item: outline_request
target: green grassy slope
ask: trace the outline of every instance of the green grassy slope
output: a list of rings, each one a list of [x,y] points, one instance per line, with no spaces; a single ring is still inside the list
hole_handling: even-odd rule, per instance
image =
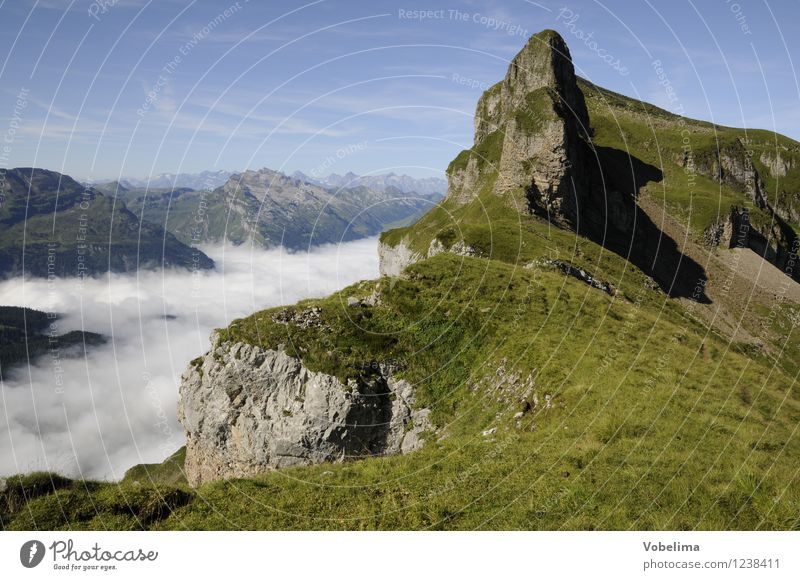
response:
[[[361,283],[325,299],[300,303],[296,308],[320,306],[323,329],[315,331],[271,321],[274,309],[237,321],[224,331],[228,338],[274,347],[281,344],[303,358],[309,367],[345,376],[369,372],[373,361],[388,362],[416,385],[421,403],[430,407],[439,430],[422,450],[408,455],[285,470],[254,478],[208,484],[198,489],[125,480],[122,484],[72,483],[2,514],[6,528],[304,529],[489,528],[518,529],[737,528],[797,529],[800,507],[795,458],[800,451],[800,395],[792,376],[746,349],[714,337],[687,314],[633,276],[616,281],[620,292],[614,297],[548,268],[522,268],[500,261],[443,254],[410,267],[408,278],[380,280],[381,302],[375,306],[345,306],[348,296],[365,297],[375,291],[375,282]]]
[[[763,181],[769,202],[779,213],[786,214],[788,220],[797,231],[796,219],[789,218],[800,205],[800,143],[779,134],[762,130],[749,130],[726,127],[678,116],[652,105],[608,91],[581,79],[579,85],[584,94],[589,111],[595,144],[624,151],[662,170],[664,174],[663,182],[648,185],[644,192],[667,204],[672,213],[683,218],[698,234],[727,214],[732,205],[749,208],[754,222],[770,222],[772,218],[765,212],[755,207],[751,199],[739,188],[712,178],[700,168],[712,162],[719,151],[730,149],[735,140],[740,140]],[[778,156],[792,167],[783,175],[777,175],[762,160],[773,160]],[[688,151],[699,168],[695,174],[685,171],[681,161]]]

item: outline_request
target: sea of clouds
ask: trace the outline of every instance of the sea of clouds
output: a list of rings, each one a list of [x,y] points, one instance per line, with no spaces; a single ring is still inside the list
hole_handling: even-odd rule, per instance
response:
[[[378,277],[377,240],[373,238],[318,248],[305,253],[226,246],[202,248],[216,263],[216,270],[196,275],[182,271],[142,271],[128,275],[113,274],[85,280],[64,279],[50,285],[46,280],[18,278],[0,282],[0,303],[60,313],[59,333],[77,329],[102,333],[110,338],[105,345],[90,347],[86,356],[44,355],[29,365],[20,365],[4,371],[0,388],[0,476],[35,470],[51,470],[73,477],[117,480],[134,464],[160,462],[184,444],[184,433],[176,417],[179,380],[189,361],[208,350],[210,331],[261,308],[292,303],[306,297],[323,296],[359,280]]]

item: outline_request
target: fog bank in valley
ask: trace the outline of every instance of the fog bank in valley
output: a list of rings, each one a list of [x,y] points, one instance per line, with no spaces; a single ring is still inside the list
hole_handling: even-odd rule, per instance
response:
[[[55,350],[27,365],[4,369],[0,402],[0,476],[35,470],[53,470],[72,477],[119,479],[134,463],[159,462],[184,444],[184,434],[176,418],[179,378],[189,361],[207,350],[210,331],[263,307],[292,303],[302,298],[325,295],[360,279],[377,278],[378,271],[375,237],[294,254],[281,250],[260,250],[249,247],[203,247],[218,265],[215,271],[196,274],[178,271],[140,272],[128,275],[113,274],[87,280],[67,279],[55,281],[17,278],[0,282],[0,303],[59,313],[58,333],[79,329],[107,334],[109,341],[103,346],[90,347],[86,356]]]

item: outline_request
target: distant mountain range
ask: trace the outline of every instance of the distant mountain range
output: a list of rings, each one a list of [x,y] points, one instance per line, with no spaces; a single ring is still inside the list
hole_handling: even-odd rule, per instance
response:
[[[437,188],[433,179],[418,180],[405,176],[328,176],[336,185],[328,185],[267,169],[232,174],[208,171],[199,174],[159,175],[148,182],[127,180],[82,185],[66,175],[42,169],[22,168],[6,170],[0,191],[4,198],[0,208],[0,275],[67,276],[92,275],[109,271],[121,272],[154,267],[213,268],[213,261],[193,245],[224,242],[239,244],[250,242],[265,248],[281,246],[298,250],[321,244],[348,241],[378,234],[385,229],[411,224],[441,200],[443,188]],[[200,189],[175,185],[204,183]],[[222,184],[212,188],[211,184],[227,175]],[[413,185],[425,191],[410,190]]]
[[[143,220],[158,224],[188,244],[228,242],[239,244],[249,242],[267,248],[281,245],[291,249],[305,249],[310,246],[357,239],[377,234],[386,229],[413,222],[439,202],[443,196],[442,192],[424,193],[403,190],[389,183],[372,186],[353,184],[346,187],[326,187],[304,176],[291,176],[266,168],[255,171],[250,170],[231,175],[223,185],[211,191],[197,191],[186,188],[162,189],[132,188],[117,182],[103,186],[110,194],[114,193]],[[406,187],[413,183],[413,178],[407,178]]]
[[[147,188],[154,189],[165,188],[169,189],[178,188],[187,188],[197,190],[212,190],[224,184],[233,172],[225,170],[207,170],[197,173],[181,173],[177,174],[163,173],[147,178],[124,177],[117,180],[101,180],[87,181],[87,184],[97,187],[113,182],[119,182],[127,188]]]
[[[380,175],[362,176],[349,172],[344,175],[333,173],[323,178],[315,178],[298,171],[291,175],[298,179],[325,187],[340,188],[350,188],[362,186],[380,191],[384,191],[393,187],[405,193],[413,192],[424,195],[430,195],[437,194],[444,195],[447,189],[447,183],[444,179],[432,177],[426,178],[415,178],[405,175],[399,175],[392,173]]]
[[[445,179],[433,177],[419,178],[391,173],[379,175],[360,176],[350,171],[343,175],[332,173],[325,177],[312,177],[300,171],[296,171],[290,176],[297,180],[327,188],[353,188],[362,186],[381,192],[393,187],[404,193],[416,193],[426,196],[437,194],[444,196],[447,189],[447,183]],[[102,190],[110,184],[118,183],[127,189],[167,189],[171,190],[188,188],[193,190],[210,191],[225,184],[235,172],[223,170],[207,170],[197,173],[163,173],[147,178],[123,177],[116,180],[88,180],[86,184]]]
[[[92,275],[109,271],[122,272],[151,267],[213,268],[213,261],[200,251],[194,250],[158,225],[147,221],[142,221],[125,206],[97,189],[82,185],[68,176],[56,172],[35,168],[18,168],[4,171],[0,186],[0,276],[29,275],[43,277]]]

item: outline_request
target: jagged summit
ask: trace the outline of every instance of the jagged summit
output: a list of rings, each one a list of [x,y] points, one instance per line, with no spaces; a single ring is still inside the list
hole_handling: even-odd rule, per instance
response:
[[[589,182],[585,174],[575,170],[585,165],[589,119],[584,97],[578,86],[569,50],[563,38],[556,31],[546,30],[533,36],[511,62],[504,79],[486,91],[478,101],[475,118],[475,135],[473,148],[460,154],[448,169],[449,186],[448,195],[462,202],[467,202],[480,192],[488,190],[509,197],[508,201],[519,208],[546,215],[555,221],[575,226],[579,220],[580,207],[588,196]]]
[[[489,89],[479,100],[475,121],[475,145],[479,144],[485,136],[502,125],[504,119],[514,110],[520,108],[536,113],[530,106],[529,95],[538,90],[554,91],[555,95],[566,107],[567,116],[571,116],[585,129],[588,125],[588,114],[582,92],[578,88],[570,53],[565,41],[558,33],[552,30],[544,30],[530,38],[524,47],[510,63],[504,79]]]

